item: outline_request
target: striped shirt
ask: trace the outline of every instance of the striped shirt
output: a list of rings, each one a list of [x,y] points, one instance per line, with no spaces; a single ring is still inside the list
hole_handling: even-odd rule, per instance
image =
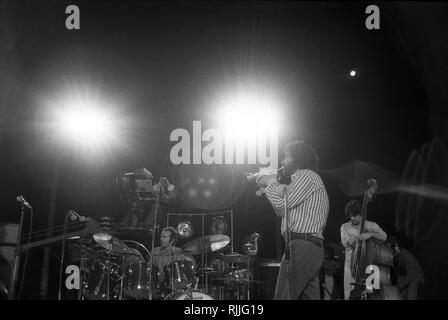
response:
[[[325,227],[328,216],[329,208],[329,199],[324,185],[319,175],[315,172],[311,170],[299,170],[291,176],[291,183],[286,187],[288,198],[288,211],[290,218],[290,231],[298,233],[307,233],[323,239],[323,231]],[[265,188],[265,194],[272,205],[276,214],[282,217],[281,228],[281,233],[284,237],[287,229],[285,214],[285,197],[279,191],[279,185],[276,181]]]

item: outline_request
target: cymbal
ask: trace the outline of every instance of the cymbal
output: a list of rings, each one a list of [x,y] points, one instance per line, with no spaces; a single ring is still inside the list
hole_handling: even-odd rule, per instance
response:
[[[81,245],[76,244],[72,246],[81,252],[81,253],[90,259],[94,261],[97,261],[106,260],[106,257],[105,257],[98,251],[91,248],[85,247],[87,246]]]
[[[97,233],[93,235],[93,237],[94,241],[99,245],[105,249],[109,250],[113,253],[126,254],[136,254],[136,250],[133,250],[128,247],[120,240],[108,234],[104,233]]]
[[[183,250],[189,251],[193,254],[197,255],[207,253],[214,252],[219,250],[225,247],[230,241],[230,237],[220,234],[211,235],[200,238],[195,239],[189,242],[182,247]]]
[[[229,254],[223,254],[219,257],[222,259],[227,262],[234,263],[246,263],[252,260],[254,256],[242,254],[236,253],[231,253]]]

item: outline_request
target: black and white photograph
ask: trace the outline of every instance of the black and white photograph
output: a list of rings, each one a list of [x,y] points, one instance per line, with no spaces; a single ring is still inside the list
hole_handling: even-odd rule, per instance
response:
[[[0,300],[53,300],[92,303],[131,301],[157,309],[161,300],[190,300],[177,316],[196,315],[237,317],[247,315],[262,317],[268,307],[275,313],[273,300],[448,300],[448,62],[448,2],[412,1],[284,1],[0,0]],[[210,300],[206,306],[228,306],[207,309],[191,300]]]

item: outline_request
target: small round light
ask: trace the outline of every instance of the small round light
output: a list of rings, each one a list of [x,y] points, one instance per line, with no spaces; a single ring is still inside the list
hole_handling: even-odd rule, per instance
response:
[[[189,221],[183,221],[178,224],[177,229],[178,232],[180,237],[184,239],[188,239],[189,238],[193,235],[194,229],[192,223]]]

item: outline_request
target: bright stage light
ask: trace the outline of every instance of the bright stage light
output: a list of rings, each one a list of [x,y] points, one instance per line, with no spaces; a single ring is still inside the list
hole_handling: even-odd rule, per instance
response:
[[[256,135],[265,134],[272,130],[277,130],[279,121],[277,105],[266,93],[258,92],[244,93],[229,97],[221,103],[219,117],[221,124],[229,134],[240,139],[246,139]]]
[[[353,77],[357,76],[356,75],[356,71],[355,70],[351,70],[350,72],[350,76]]]
[[[223,135],[219,140],[224,144],[223,152],[225,163],[248,164],[257,164],[277,168],[278,139],[280,123],[280,110],[284,110],[283,98],[279,98],[276,92],[260,86],[249,85],[238,87],[233,90],[227,91],[227,95],[222,95],[216,100],[215,117],[217,120],[216,126]]]
[[[108,142],[114,133],[114,127],[112,117],[99,109],[92,106],[73,106],[75,105],[60,109],[57,113],[57,120],[60,130],[76,142],[84,146],[96,146]]]

